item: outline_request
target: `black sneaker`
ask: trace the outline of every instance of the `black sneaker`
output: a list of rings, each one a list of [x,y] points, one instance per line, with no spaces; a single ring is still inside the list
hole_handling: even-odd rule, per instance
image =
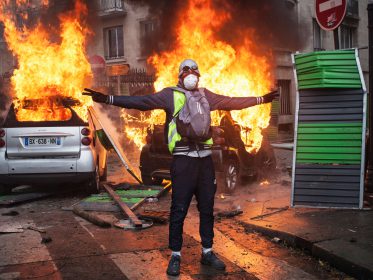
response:
[[[225,270],[226,266],[223,261],[222,261],[215,255],[213,251],[211,251],[209,252],[204,254],[202,253],[201,259],[201,263],[205,265],[208,265],[216,269],[221,270]]]
[[[180,265],[181,257],[177,255],[171,255],[171,258],[169,262],[167,270],[167,274],[171,276],[176,276],[180,274]]]

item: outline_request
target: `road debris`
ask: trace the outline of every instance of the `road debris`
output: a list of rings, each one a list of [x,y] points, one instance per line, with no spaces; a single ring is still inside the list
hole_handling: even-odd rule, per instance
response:
[[[114,226],[119,227],[117,228],[128,229],[145,229],[151,227],[153,224],[154,223],[150,220],[141,220],[141,226],[138,226],[134,225],[132,221],[128,219],[122,219],[115,223],[114,222]]]
[[[285,207],[279,208],[279,209],[272,212],[260,215],[250,218],[250,220],[254,220],[261,219],[265,217],[267,217],[277,213],[285,211],[289,209],[289,206],[287,206]]]
[[[275,237],[271,239],[272,242],[277,243],[281,242],[281,239],[277,237]]]
[[[244,212],[240,209],[236,209],[234,210],[225,211],[217,212],[215,215],[215,217],[222,218],[229,218],[239,215],[240,215]]]
[[[19,194],[15,194],[0,196],[0,207],[2,206],[7,207],[15,205],[20,203],[27,202],[28,202],[53,195],[51,194],[53,193],[23,193]]]
[[[19,212],[12,210],[11,211],[0,214],[3,216],[15,216],[19,215]]]
[[[109,185],[105,184],[103,184],[104,189],[105,189],[112,198],[120,208],[125,215],[127,215],[130,220],[134,225],[136,227],[142,228],[142,222],[138,218],[126,204],[122,201],[120,196],[117,194],[115,192]]]
[[[20,233],[24,231],[23,226],[17,223],[17,224],[12,223],[14,224],[5,223],[7,224],[1,224],[0,227],[0,233]]]
[[[42,237],[41,243],[44,244],[46,244],[52,242],[52,238],[49,236],[44,236],[46,237]]]
[[[25,228],[27,229],[39,232],[40,233],[46,233],[46,231],[42,229],[41,229],[30,225]]]
[[[166,224],[169,220],[170,212],[168,211],[152,211],[146,210],[138,215],[138,216],[140,219],[151,220],[155,223],[158,224]]]
[[[111,227],[111,223],[108,222],[98,216],[93,213],[89,213],[77,206],[74,206],[72,212],[73,210],[73,213],[96,225],[104,228],[108,228]]]

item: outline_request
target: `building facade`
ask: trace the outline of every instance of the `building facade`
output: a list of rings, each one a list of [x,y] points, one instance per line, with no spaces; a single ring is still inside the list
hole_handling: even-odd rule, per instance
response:
[[[94,10],[95,17],[93,27],[94,36],[88,45],[88,51],[95,75],[96,86],[106,86],[111,94],[142,94],[150,92],[154,77],[148,71],[146,60],[151,50],[156,49],[157,39],[157,32],[159,28],[159,18],[144,1],[124,0],[95,0],[95,4],[89,7]],[[315,1],[303,0],[281,0],[288,11],[288,15],[295,18],[295,25],[293,29],[288,31],[297,33],[299,44],[298,49],[290,49],[285,46],[277,45],[274,49],[276,60],[275,76],[281,89],[278,124],[282,127],[291,128],[294,122],[296,91],[291,54],[297,51],[302,53],[320,50],[331,50],[335,49],[333,32],[321,30],[315,18]],[[367,83],[368,79],[368,27],[367,8],[368,0],[348,0],[347,16],[338,30],[340,48],[359,48],[361,64]],[[0,27],[0,74],[7,76],[15,66],[16,62],[12,55],[7,51],[2,32]],[[65,1],[57,1],[60,5]]]

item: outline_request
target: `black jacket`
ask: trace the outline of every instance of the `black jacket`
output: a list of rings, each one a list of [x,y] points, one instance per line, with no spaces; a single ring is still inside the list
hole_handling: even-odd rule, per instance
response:
[[[165,129],[168,130],[168,125],[171,120],[174,113],[173,90],[172,88],[165,88],[158,93],[141,96],[114,96],[113,105],[129,109],[137,109],[143,111],[157,109],[163,109],[166,113],[166,120]],[[206,98],[209,103],[211,111],[218,110],[224,110],[228,111],[233,110],[238,110],[257,105],[257,101],[256,97],[230,97],[216,94],[204,88],[204,91]],[[167,131],[165,131],[165,135],[167,135]]]

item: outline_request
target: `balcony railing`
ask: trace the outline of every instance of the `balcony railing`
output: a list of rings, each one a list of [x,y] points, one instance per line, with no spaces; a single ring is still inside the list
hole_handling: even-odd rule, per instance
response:
[[[102,17],[109,17],[126,14],[125,6],[124,5],[124,0],[99,0],[99,6],[98,15]]]

